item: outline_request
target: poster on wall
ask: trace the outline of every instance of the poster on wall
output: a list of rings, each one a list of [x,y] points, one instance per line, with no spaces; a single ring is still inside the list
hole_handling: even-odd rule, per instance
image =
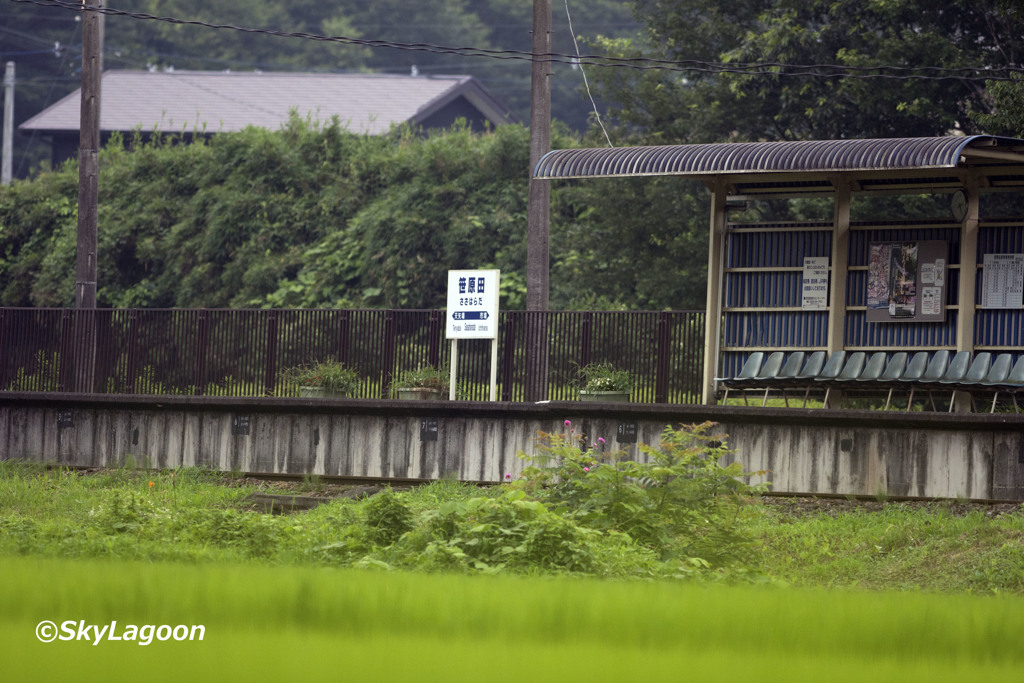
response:
[[[1024,254],[986,254],[983,261],[982,297],[981,308],[1021,308],[1024,304]]]
[[[940,321],[944,319],[945,286],[947,242],[938,240],[922,241],[884,242],[870,243],[869,250],[867,294],[867,322],[915,322]]]
[[[826,310],[828,306],[828,261],[828,257],[804,257],[802,283],[802,295],[801,306],[802,310]]]

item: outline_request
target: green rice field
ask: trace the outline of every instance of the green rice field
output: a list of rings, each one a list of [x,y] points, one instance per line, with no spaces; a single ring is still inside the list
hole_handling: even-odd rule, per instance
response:
[[[1024,668],[1024,601],[1021,597],[894,593],[831,592],[770,587],[731,587],[669,582],[616,582],[591,579],[432,575],[319,568],[172,564],[6,557],[0,593],[4,680],[175,680],[614,681],[745,681],[1018,680]],[[203,641],[134,642],[38,641],[35,630],[41,620],[127,625],[204,625]]]

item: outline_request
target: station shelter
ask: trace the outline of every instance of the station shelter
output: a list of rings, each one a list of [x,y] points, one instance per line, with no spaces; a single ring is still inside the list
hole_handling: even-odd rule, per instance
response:
[[[716,377],[734,377],[750,353],[757,351],[952,351],[1024,354],[1024,205],[1013,196],[1024,199],[1024,140],[979,135],[918,138],[764,142],[557,150],[545,154],[534,170],[533,178],[552,180],[675,175],[703,180],[711,191],[703,403],[716,403]],[[739,218],[751,202],[823,197],[831,214],[816,220],[746,220]],[[913,195],[928,199],[919,215],[858,217],[850,208],[855,202],[890,195]]]

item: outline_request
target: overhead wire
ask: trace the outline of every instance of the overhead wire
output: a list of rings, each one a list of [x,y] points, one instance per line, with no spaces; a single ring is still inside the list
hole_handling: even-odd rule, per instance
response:
[[[32,130],[28,141],[24,146],[15,174],[17,177],[21,177],[22,172],[33,143],[37,136],[37,130]],[[48,107],[51,101],[58,79],[54,78],[49,79],[49,86],[46,97],[43,104],[42,109]],[[63,72],[68,62],[68,59],[73,50],[65,48],[61,52],[58,73]],[[81,26],[76,22],[72,29],[71,34],[65,44],[65,46],[71,45],[74,41],[75,35],[79,33]]]
[[[44,7],[56,7],[77,12],[90,11],[112,16],[119,16],[215,29],[363,46],[505,60],[535,61],[593,66],[694,73],[759,76],[861,79],[948,81],[1012,81],[1024,76],[1024,67],[1014,66],[986,67],[918,67],[894,65],[857,66],[837,64],[792,64],[784,62],[713,62],[701,60],[673,60],[644,57],[613,57],[602,55],[576,55],[554,52],[538,54],[516,50],[500,50],[467,46],[459,47],[422,43],[408,43],[248,27],[161,16],[106,7],[87,6],[65,0],[9,0],[13,2],[32,4]]]
[[[614,147],[609,135],[601,119],[600,113],[593,97],[584,67],[580,65],[580,70],[588,97],[589,97],[597,122],[607,141],[608,147]],[[573,41],[577,56],[579,56],[579,46],[573,29],[568,0],[564,0],[569,30]]]

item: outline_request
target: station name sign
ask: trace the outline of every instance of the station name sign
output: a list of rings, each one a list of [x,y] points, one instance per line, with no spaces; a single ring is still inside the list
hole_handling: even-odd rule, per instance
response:
[[[498,294],[500,275],[500,270],[460,270],[448,272],[446,339],[493,339],[497,338],[498,320]]]

